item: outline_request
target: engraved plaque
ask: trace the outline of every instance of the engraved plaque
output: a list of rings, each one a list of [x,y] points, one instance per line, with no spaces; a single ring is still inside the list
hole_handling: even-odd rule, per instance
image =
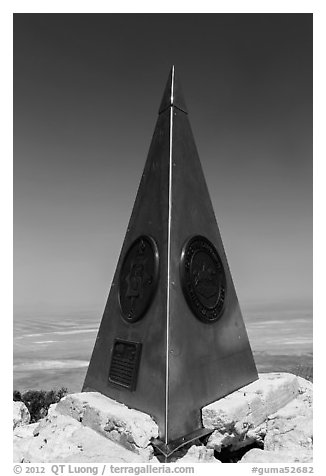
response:
[[[149,236],[141,236],[134,241],[127,252],[121,268],[119,283],[119,299],[122,316],[128,322],[134,322],[140,319],[144,314],[148,308],[152,300],[157,285],[158,277],[159,258],[158,249],[154,239]]]
[[[136,386],[141,349],[141,343],[132,342],[119,339],[115,339],[112,353],[111,362],[109,373],[109,382],[122,386],[130,390],[135,390]]]
[[[224,308],[226,289],[226,279],[224,269],[221,260],[215,247],[207,238],[200,236],[195,236],[188,241],[183,248],[181,258],[181,280],[184,294],[189,306],[195,315],[204,322],[214,322],[222,316]]]

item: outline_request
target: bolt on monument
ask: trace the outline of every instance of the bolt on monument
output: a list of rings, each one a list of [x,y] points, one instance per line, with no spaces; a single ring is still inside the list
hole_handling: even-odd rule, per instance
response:
[[[164,92],[150,148],[99,330],[82,391],[97,391],[117,401],[151,415],[159,426],[159,438],[153,443],[165,456],[169,456],[175,449],[208,433],[201,424],[201,408],[257,379],[257,372],[219,230],[189,122],[187,109],[175,68],[172,67]]]

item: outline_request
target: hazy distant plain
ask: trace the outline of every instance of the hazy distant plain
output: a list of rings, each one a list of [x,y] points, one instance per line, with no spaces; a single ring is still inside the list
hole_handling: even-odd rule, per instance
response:
[[[49,317],[20,315],[14,319],[14,367],[13,372],[14,388],[23,391],[29,389],[43,389],[58,388],[64,386],[71,392],[81,391],[81,389],[102,316],[95,316],[90,313],[81,312]],[[312,368],[312,312],[306,307],[292,308],[288,306],[249,306],[242,309],[257,367],[259,372],[274,371],[295,371],[301,368]]]

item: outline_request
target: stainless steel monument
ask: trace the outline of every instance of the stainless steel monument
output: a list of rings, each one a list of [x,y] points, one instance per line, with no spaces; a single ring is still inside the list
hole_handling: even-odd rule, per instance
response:
[[[166,456],[184,444],[206,434],[207,430],[202,428],[200,411],[202,407],[257,379],[257,373],[226,256],[190,126],[186,106],[177,76],[173,66],[168,79],[159,110],[159,114],[139,188],[82,391],[97,391],[131,407],[150,414],[158,423],[160,434],[154,445]]]

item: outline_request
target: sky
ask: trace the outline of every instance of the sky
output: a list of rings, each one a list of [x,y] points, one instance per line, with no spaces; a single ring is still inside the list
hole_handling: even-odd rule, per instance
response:
[[[182,85],[192,127],[240,303],[268,302],[277,305],[287,301],[291,307],[311,306],[312,296],[312,14],[14,14],[14,315],[39,314],[52,316],[59,312],[89,311],[100,314],[104,308],[154,129],[161,98],[171,65],[174,64]]]

